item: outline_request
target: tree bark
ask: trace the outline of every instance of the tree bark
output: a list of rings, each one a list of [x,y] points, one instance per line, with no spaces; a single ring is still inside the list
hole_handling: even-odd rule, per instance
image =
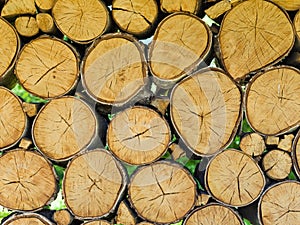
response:
[[[276,225],[287,224],[285,225],[300,224],[300,207],[299,209],[300,202],[299,198],[300,192],[300,183],[295,181],[286,181],[284,182],[278,183],[267,189],[263,194],[259,202],[259,211],[258,215],[261,224],[268,225]]]
[[[195,154],[206,156],[212,155],[227,147],[236,133],[238,125],[241,119],[241,103],[242,101],[241,92],[237,85],[223,72],[219,69],[205,69],[197,72],[191,76],[179,82],[172,91],[170,99],[170,114],[173,126],[184,142]]]
[[[128,190],[129,198],[132,205],[141,218],[154,223],[170,224],[180,220],[193,208],[196,200],[196,184],[191,174],[181,167],[181,165],[165,161],[161,161],[147,166],[141,167],[135,171],[131,178]]]
[[[15,149],[8,152],[0,157],[0,186],[1,190],[0,197],[0,204],[5,207],[13,210],[30,211],[34,211],[40,209],[53,199],[57,189],[56,175],[52,166],[45,158],[33,151],[29,151],[21,149]]]
[[[210,30],[206,24],[199,18],[191,14],[183,13],[175,13],[167,17],[159,23],[154,35],[153,40],[149,47],[149,52],[148,56],[149,60],[149,66],[154,79],[158,86],[165,88],[170,88],[179,80],[196,69],[198,65],[206,59],[210,51],[212,43],[212,35]]]
[[[268,1],[256,0],[251,0],[249,1],[245,1],[236,6],[225,15],[220,29],[219,36],[221,55],[221,59],[224,67],[233,78],[237,80],[243,79],[247,75],[252,72],[257,71],[267,66],[275,64],[288,55],[294,44],[295,39],[294,30],[288,14],[276,5]]]
[[[25,133],[27,129],[27,117],[23,110],[21,100],[9,90],[3,87],[0,87],[0,150],[4,150],[14,146],[22,137]]]
[[[108,30],[110,23],[110,18],[108,10],[105,4],[100,0],[61,0],[57,0],[54,5],[52,10],[52,14],[55,22],[59,30],[65,35],[72,40],[77,43],[84,44],[90,43],[96,38],[101,36],[104,32]]]
[[[88,49],[82,63],[81,70],[83,83],[89,95],[96,101],[104,105],[119,106],[126,104],[136,96],[144,88],[147,83],[148,70],[143,48],[139,42],[133,37],[127,34],[116,33],[102,36]]]
[[[217,154],[208,164],[205,174],[205,186],[210,195],[214,197],[218,201],[230,206],[239,207],[245,206],[250,204],[259,198],[266,183],[264,175],[260,168],[252,158],[241,151],[230,149]]]
[[[258,132],[265,135],[278,135],[286,132],[298,126],[300,118],[299,116],[300,106],[299,98],[300,100],[300,71],[292,67],[282,66],[268,69],[263,72],[258,74],[248,83],[245,98],[246,118],[253,129]]]
[[[149,108],[138,106],[124,110],[114,117],[109,125],[107,135],[107,143],[113,154],[124,162],[135,165],[147,164],[157,160],[167,151],[171,136],[171,132],[168,123],[157,113]]]
[[[137,36],[144,37],[148,36],[149,32],[152,31],[157,20],[158,14],[158,8],[157,4],[155,0],[143,1],[145,0],[114,0],[112,3],[112,16],[119,28],[123,31]]]
[[[75,49],[61,40],[44,35],[30,42],[23,47],[18,57],[15,70],[16,75],[24,89],[36,96],[48,99],[59,97],[68,93],[76,86],[79,76],[79,63],[78,54]]]
[[[45,105],[40,111],[34,121],[32,132],[33,141],[41,153],[53,160],[58,161],[64,161],[69,159],[81,151],[89,146],[96,137],[97,127],[102,125],[97,125],[97,121],[95,115],[88,105],[85,104],[82,100],[69,96],[65,96],[65,97],[54,99]]]
[[[75,157],[69,164],[65,172],[63,184],[63,192],[66,205],[76,218],[86,219],[99,218],[107,215],[114,210],[125,189],[127,181],[125,169],[123,167],[109,152],[103,149],[95,149],[97,150],[92,150]],[[84,170],[80,169],[84,167]]]

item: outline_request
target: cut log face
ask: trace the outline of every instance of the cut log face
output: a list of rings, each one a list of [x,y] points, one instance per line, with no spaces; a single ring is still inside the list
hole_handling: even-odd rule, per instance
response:
[[[31,16],[20,16],[22,17],[18,17],[15,21],[15,25],[16,29],[21,36],[28,37],[32,37],[38,34],[39,32],[39,28],[38,26],[35,18]]]
[[[82,77],[84,85],[91,96],[93,98],[97,101],[103,104],[108,104],[113,105],[124,104],[139,92],[146,85],[147,70],[147,66],[143,50],[140,44],[136,39],[129,35],[117,33],[103,36],[90,47],[82,63]]]
[[[240,147],[243,152],[250,156],[258,156],[262,154],[266,147],[265,144],[263,137],[256,133],[251,133],[246,135],[241,139],[240,143]]]
[[[15,215],[13,216],[4,222],[2,225],[54,225],[54,224],[44,217],[38,214],[32,213],[23,213],[25,214]]]
[[[40,13],[36,15],[36,18],[37,24],[40,30],[45,33],[53,33],[57,30],[56,29],[53,19],[51,15],[47,13]]]
[[[109,147],[113,154],[126,163],[137,165],[150,163],[158,159],[166,152],[171,136],[171,132],[167,122],[156,112],[146,107],[133,107],[122,112],[116,115],[111,122],[108,128],[107,137],[107,142]]]
[[[160,0],[160,7],[162,11],[163,12],[167,13],[182,12],[186,12],[194,14],[196,14],[199,12],[201,4],[201,1],[197,0]]]
[[[0,149],[3,150],[12,146],[20,140],[26,129],[27,123],[27,118],[23,110],[22,105],[20,99],[7,89],[3,87],[0,87]]]
[[[165,18],[158,26],[149,50],[149,55],[150,67],[153,75],[160,80],[177,81],[188,73],[198,64],[206,58],[211,47],[212,41],[212,35],[207,25],[199,18],[191,14],[179,13],[175,13]]]
[[[210,204],[199,208],[198,208],[191,213],[187,218],[183,224],[186,225],[197,225],[201,224],[210,225],[223,224],[238,225],[242,225],[243,223],[241,219],[237,213],[230,208],[219,204]]]
[[[83,223],[85,225],[110,225],[112,224],[104,220],[97,220],[95,221],[94,221]]]
[[[207,168],[205,175],[205,184],[209,193],[217,200],[227,205],[239,207],[248,205],[255,201],[260,195],[265,185],[265,179],[263,173],[259,167],[252,158],[241,151],[230,149],[222,152],[215,156],[210,162]]]
[[[68,225],[72,223],[73,219],[72,215],[70,213],[67,209],[61,209],[63,210],[58,210],[54,212],[53,216],[53,220],[55,221],[57,225]]]
[[[296,172],[299,178],[300,176],[300,142],[299,140],[300,136],[300,132],[298,132],[298,133],[294,140],[293,145],[292,153],[293,165]]]
[[[0,33],[2,34],[0,37],[1,61],[0,59],[0,84],[4,84],[3,83],[8,73],[11,71],[13,66],[16,59],[16,56],[19,50],[20,46],[20,41],[18,35],[16,31],[6,20],[1,17],[0,20]]]
[[[52,14],[55,22],[60,31],[73,41],[80,43],[88,43],[92,41],[101,35],[105,32],[109,25],[109,14],[107,9],[104,3],[100,0],[57,0],[52,10]]]
[[[1,15],[2,17],[9,18],[15,17],[20,15],[24,15],[28,14],[33,15],[36,13],[36,9],[34,0],[6,0],[6,2],[3,8],[2,7]]]
[[[114,0],[112,3],[112,15],[114,20],[120,29],[128,33],[136,35],[142,35],[147,33],[153,26],[157,19],[158,13],[158,8],[157,4],[155,0],[143,1],[145,0]]]
[[[277,135],[285,132],[299,125],[300,116],[299,118],[300,104],[300,71],[292,67],[278,67],[269,69],[264,72],[257,75],[251,80],[247,87],[245,101],[246,107],[246,113],[247,119],[252,128],[258,132],[267,135]]]
[[[48,157],[54,160],[64,160],[68,159],[88,146],[96,136],[97,124],[95,116],[90,108],[81,100],[74,97],[69,96],[52,100],[41,109],[34,122],[32,133],[33,139],[36,145],[41,152]]]
[[[241,93],[238,87],[228,76],[218,69],[212,69],[210,70],[201,70],[180,82],[175,86],[171,94],[170,113],[173,125],[186,144],[195,154],[202,155],[212,155],[224,148],[230,143],[236,132],[241,116]]]
[[[146,220],[156,223],[170,224],[183,218],[191,209],[194,205],[196,200],[196,184],[191,175],[178,164],[165,161],[161,161],[147,166],[141,167],[132,175],[129,187],[129,199],[139,215]]]
[[[270,0],[280,6],[286,10],[288,10],[292,11],[300,9],[300,0],[283,0],[285,1],[279,0]]]
[[[275,185],[265,191],[262,196],[259,203],[259,215],[260,223],[264,225],[280,225],[284,224],[287,225],[291,225],[300,224],[300,201],[299,197],[300,193],[300,183],[293,181],[288,181],[286,182],[282,182]]]
[[[15,71],[21,85],[29,92],[42,98],[52,98],[61,96],[73,89],[77,82],[79,75],[79,64],[76,51],[64,42],[56,38],[52,38],[48,36],[42,36],[25,45],[21,51],[17,61]]]
[[[222,55],[222,60],[226,69],[234,79],[240,79],[244,77],[249,73],[280,61],[283,57],[287,55],[293,46],[295,37],[293,27],[288,15],[276,5],[268,1],[256,0],[252,0],[242,2],[227,13],[222,22],[219,35],[220,48]]]
[[[124,201],[122,202],[121,202],[118,208],[117,214],[115,219],[115,223],[117,224],[128,225],[136,225],[136,220],[131,211],[131,210]]]
[[[288,176],[291,171],[292,164],[292,160],[290,155],[287,152],[279,150],[270,150],[264,157],[262,162],[263,168],[263,169],[267,175],[271,178],[275,180],[280,180],[284,179]]]
[[[37,153],[20,149],[16,149],[9,152],[0,157],[0,189],[2,190],[0,194],[0,204],[5,207],[15,210],[30,211],[39,209],[49,202],[56,192],[56,179],[53,168],[48,161]]]
[[[63,191],[66,205],[76,217],[88,219],[89,218],[96,218],[104,216],[110,213],[115,207],[126,186],[126,172],[120,163],[104,149],[99,149],[87,152],[73,159],[69,164],[65,172],[65,175],[63,183]]]
[[[49,11],[53,8],[55,1],[56,0],[35,0],[35,3],[38,8],[41,12],[45,12]]]

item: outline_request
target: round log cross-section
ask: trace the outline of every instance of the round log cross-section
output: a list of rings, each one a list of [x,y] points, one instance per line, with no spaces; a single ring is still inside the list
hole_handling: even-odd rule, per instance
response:
[[[291,67],[275,67],[267,70],[255,76],[250,82],[247,87],[245,100],[246,116],[249,123],[253,129],[260,133],[271,136],[283,133],[299,125],[300,118],[299,114],[300,108],[300,72],[298,69]]]
[[[112,105],[121,105],[126,103],[142,89],[146,85],[147,69],[147,65],[143,50],[140,43],[136,39],[129,35],[117,33],[115,34],[110,34],[103,36],[99,39],[89,48],[85,57],[83,60],[82,65],[83,82],[89,95],[97,101],[103,104]]]
[[[12,76],[12,71],[15,64],[16,57],[19,51],[20,47],[20,40],[16,30],[15,29],[12,25],[7,22],[4,18],[0,17],[0,34],[1,32],[0,41],[1,56],[0,65],[0,85],[4,85],[10,88],[15,84],[15,79],[13,75]]]
[[[104,220],[96,220],[92,221],[83,223],[83,225],[110,225],[112,224]]]
[[[142,0],[114,0],[112,3],[112,15],[114,20],[120,29],[128,33],[139,36],[147,34],[153,27],[157,19],[158,13],[158,8],[157,4],[155,0],[150,0],[146,1]]]
[[[14,215],[5,221],[2,225],[53,225],[53,223],[51,222],[46,218],[45,217],[38,214],[32,213],[23,213],[25,214]]]
[[[240,144],[240,149],[247,154],[251,156],[258,156],[262,154],[266,147],[265,144],[265,142],[262,136],[256,133],[251,133],[246,135],[241,139]]]
[[[300,140],[299,142],[300,138],[300,132],[298,132],[297,135],[294,140],[293,145],[292,153],[293,165],[297,175],[298,175],[299,178],[300,176]]]
[[[22,36],[29,38],[34,36],[38,34],[39,32],[39,28],[36,20],[35,17],[29,16],[20,16],[22,17],[18,17],[15,21],[15,27],[18,33]]]
[[[275,4],[269,1],[257,0],[252,0],[248,1],[245,1],[235,7],[226,14],[222,22],[219,35],[220,48],[222,56],[221,58],[226,69],[234,79],[240,79],[244,77],[249,73],[257,70],[269,65],[274,64],[287,55],[293,46],[295,38],[294,31],[292,24],[287,13]]]
[[[217,200],[228,205],[237,207],[244,206],[248,205],[255,201],[261,194],[265,185],[265,179],[263,174],[260,168],[252,158],[241,151],[230,149],[231,150],[226,150],[218,154],[212,159],[208,165],[205,175],[205,184],[209,193]]]
[[[292,11],[300,9],[300,0],[283,0],[285,1],[279,0],[270,0],[280,6],[286,10]]]
[[[199,12],[201,4],[201,1],[195,0],[188,0],[190,1],[182,0],[160,0],[160,7],[163,12],[167,13],[182,12],[186,12],[194,14],[196,14]]]
[[[109,214],[115,207],[126,186],[126,172],[120,163],[107,151],[103,149],[97,149],[95,150],[89,151],[74,158],[69,164],[65,172],[63,183],[63,191],[66,205],[76,217],[88,219],[89,218],[98,218]]]
[[[165,152],[167,150],[171,135],[170,129],[167,122],[157,113],[152,109],[144,107],[133,107],[118,114],[114,117],[109,126],[107,134],[107,141],[110,149],[118,158],[127,163],[136,165],[150,163],[160,158]]]
[[[174,163],[163,161],[165,162],[157,162],[148,166],[141,167],[132,175],[129,187],[129,199],[139,215],[146,220],[157,223],[169,224],[181,219],[189,212],[194,205],[196,200],[196,184],[191,175],[179,165]]]
[[[240,116],[242,97],[239,89],[231,79],[219,69],[213,69],[211,70],[202,70],[187,78],[178,83],[174,88],[171,94],[170,113],[173,125],[188,147],[195,153],[199,155],[212,155],[224,148],[230,143],[236,132],[240,120]]]
[[[263,225],[291,225],[300,224],[300,201],[299,197],[300,193],[300,183],[293,181],[285,181],[287,182],[282,182],[275,185],[265,191],[262,196],[259,203],[259,212],[258,212],[260,223]]]
[[[81,100],[70,96],[68,96],[52,100],[41,109],[34,122],[32,132],[33,140],[40,151],[49,158],[59,161],[68,159],[79,152],[90,144],[95,137],[97,129],[97,122],[95,116],[89,106]]]
[[[10,209],[16,210],[27,211],[37,210],[43,207],[49,202],[56,192],[56,179],[53,168],[45,158],[34,152],[20,149],[16,149],[8,152],[0,157],[0,205]]]
[[[59,39],[50,37],[45,35],[31,41],[23,47],[18,58],[15,71],[21,85],[29,92],[42,98],[52,98],[61,96],[66,94],[72,90],[76,84],[79,76],[79,63],[77,54],[74,49]]]
[[[212,35],[207,25],[199,18],[191,14],[179,13],[175,13],[165,18],[158,26],[154,35],[153,40],[149,48],[149,58],[151,71],[157,80],[157,84],[163,86],[169,86],[190,72],[201,62],[206,58],[210,50],[212,42]]]
[[[4,87],[0,87],[0,150],[3,150],[12,146],[20,140],[26,129],[27,123],[27,118],[23,110],[21,102],[19,98],[10,91]]]
[[[219,204],[210,204],[202,207],[198,208],[192,212],[190,214],[186,219],[183,225],[210,225],[223,224],[238,225],[242,225],[243,223],[241,219],[237,213],[230,208]]]
[[[109,17],[109,13],[107,8],[104,3],[100,0],[57,0],[52,10],[52,14],[55,22],[60,31],[69,38],[74,41],[80,43],[88,43],[92,41],[96,38],[103,34],[108,28],[110,24]]]

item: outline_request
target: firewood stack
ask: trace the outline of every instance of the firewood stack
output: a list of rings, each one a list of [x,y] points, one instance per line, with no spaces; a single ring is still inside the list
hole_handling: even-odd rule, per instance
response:
[[[1,0],[0,5],[1,12],[0,23],[0,144],[0,205],[10,212],[0,223],[6,225],[69,225],[73,224],[98,225],[120,224],[129,225],[173,224],[178,223],[186,225],[203,224],[207,225],[230,224],[292,225],[300,224],[300,85],[300,0],[171,0]],[[15,90],[20,87],[27,96],[33,96],[38,102],[30,101]],[[60,198],[61,204],[59,208],[53,206]]]

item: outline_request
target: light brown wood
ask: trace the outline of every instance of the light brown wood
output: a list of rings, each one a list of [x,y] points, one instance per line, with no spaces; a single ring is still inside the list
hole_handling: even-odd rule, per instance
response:
[[[126,172],[120,163],[107,151],[103,149],[98,149],[89,151],[74,158],[69,164],[65,172],[63,184],[63,191],[66,205],[77,218],[98,218],[109,214],[115,207],[126,186]]]
[[[100,0],[57,0],[52,10],[52,14],[55,22],[58,28],[62,33],[75,42],[82,43],[89,43],[104,33],[108,28],[110,23],[109,18],[109,13],[107,8],[104,3]]]
[[[205,184],[209,193],[217,200],[227,205],[239,207],[248,205],[258,199],[264,188],[266,181],[263,173],[255,161],[249,156],[241,151],[233,149],[229,149],[222,152],[216,155],[210,162],[207,167],[205,174]]]
[[[39,105],[30,103],[24,102],[22,102],[23,111],[27,114],[28,117],[33,117],[37,115],[38,110],[38,106]]]
[[[151,101],[151,105],[155,107],[162,115],[165,115],[170,102],[169,98],[155,98]]]
[[[186,152],[177,144],[176,143],[172,143],[169,147],[173,159],[176,160],[182,157],[186,156]]]
[[[104,220],[94,220],[94,221],[82,223],[85,225],[110,225],[112,224]]]
[[[136,225],[155,225],[153,223],[147,222],[141,222]]]
[[[109,125],[107,133],[107,143],[112,153],[124,162],[135,165],[146,164],[150,163],[160,158],[166,151],[171,138],[171,132],[168,123],[156,112],[149,108],[137,106],[136,107],[130,108],[121,112],[114,117]]]
[[[60,210],[58,210],[54,212],[53,216],[53,220],[55,221],[57,225],[70,225],[72,223],[73,219],[73,217],[68,210],[64,209]]]
[[[208,15],[211,19],[215,19],[222,15],[223,14],[228,11],[232,8],[232,5],[230,1],[226,0],[222,0],[216,3],[216,4],[205,10],[206,15]]]
[[[22,214],[16,214],[12,216],[4,222],[3,221],[2,225],[55,225],[46,218],[45,217],[35,213],[24,213]]]
[[[176,13],[167,17],[159,23],[154,35],[153,40],[149,48],[149,53],[150,69],[156,80],[155,81],[159,86],[168,87],[189,73],[206,58],[210,50],[212,42],[212,35],[209,28],[201,19],[191,14],[181,13]]]
[[[183,218],[191,209],[194,205],[196,200],[196,184],[191,174],[181,167],[181,165],[164,161],[160,161],[147,166],[141,167],[132,174],[128,190],[129,198],[132,205],[141,218],[143,218],[148,221],[156,223],[170,224]]]
[[[284,133],[297,126],[298,126],[300,118],[299,116],[300,106],[300,72],[298,69],[291,67],[276,67],[267,70],[255,76],[248,84],[245,100],[246,107],[246,116],[249,123],[253,129],[260,133],[271,136]]]
[[[88,50],[83,60],[81,69],[82,71],[82,77],[84,85],[89,95],[95,100],[103,104],[114,105],[120,105],[124,104],[137,95],[140,90],[144,87],[147,81],[146,79],[147,75],[147,66],[145,57],[140,43],[134,38],[132,36],[119,33],[103,35],[102,37],[95,42]]]
[[[36,15],[36,19],[38,27],[42,32],[47,33],[55,33],[56,31],[56,27],[54,23],[53,19],[51,15],[47,13],[40,13]]]
[[[48,12],[53,8],[55,1],[56,0],[35,0],[35,3],[40,12]]]
[[[295,169],[296,174],[297,174],[299,178],[300,176],[300,142],[299,140],[300,134],[299,130],[293,142],[292,151],[293,168]]]
[[[22,138],[19,144],[19,148],[26,149],[24,150],[29,150],[29,147],[33,144],[32,140],[31,140],[27,138]]]
[[[160,7],[161,11],[167,13],[182,12],[186,12],[194,14],[197,14],[199,11],[201,7],[201,1],[197,0],[160,0]]]
[[[0,149],[3,150],[13,146],[18,142],[26,131],[27,123],[27,118],[23,110],[20,99],[10,91],[4,87],[0,87]]]
[[[40,209],[48,203],[53,197],[57,190],[56,183],[56,179],[52,165],[36,152],[19,149],[10,151],[0,157],[0,186],[1,190],[0,197],[0,204],[5,207],[14,210],[31,211]]]
[[[78,55],[72,47],[61,40],[45,35],[33,40],[24,46],[21,51],[16,64],[15,73],[24,89],[36,96],[43,98],[52,98],[64,95],[71,91],[75,86],[79,77],[79,68]]]
[[[222,224],[239,225],[243,225],[243,223],[240,217],[235,211],[228,207],[218,204],[213,203],[215,204],[211,204],[198,208],[191,212],[184,222],[183,225],[197,225],[201,224],[210,225]]]
[[[300,0],[283,0],[285,1],[281,0],[270,0],[273,2],[277,4],[286,10],[293,11],[300,9]]]
[[[211,198],[211,196],[207,194],[201,193],[202,194],[198,194],[196,205],[197,206],[207,205],[208,202]]]
[[[279,137],[273,136],[266,136],[266,144],[269,145],[278,145],[279,143]]]
[[[251,133],[246,135],[241,139],[240,143],[240,147],[243,152],[250,156],[258,156],[262,154],[266,147],[265,144],[263,137],[256,133]]]
[[[70,96],[54,99],[53,99],[42,108],[36,118],[33,125],[32,134],[34,142],[37,147],[43,154],[52,159],[58,161],[63,160],[67,160],[87,147],[92,142],[95,137],[97,129],[97,122],[95,116],[89,106],[79,99]]]
[[[15,21],[15,26],[18,33],[22,36],[27,37],[29,38],[34,36],[38,34],[39,32],[39,28],[38,26],[35,18],[31,16],[19,16]]]
[[[267,175],[271,178],[275,180],[281,180],[286,178],[290,174],[292,166],[292,161],[291,157],[287,152],[279,150],[270,150],[264,157],[262,161],[262,163],[263,169]]]
[[[122,201],[119,206],[116,214],[115,221],[116,224],[129,225],[135,225],[136,223],[136,219],[133,215],[131,210],[124,201]]]
[[[296,14],[294,18],[293,22],[295,29],[297,41],[296,40],[296,46],[298,47],[297,45],[299,45],[300,37],[300,9]],[[296,61],[296,63],[298,59],[299,61],[299,53],[294,56],[294,61]]]
[[[24,15],[28,14],[33,15],[35,14],[37,10],[35,6],[34,0],[7,0],[1,11],[1,16],[7,18],[12,18],[20,15]]]
[[[222,22],[219,35],[220,48],[222,55],[222,61],[226,70],[230,73],[233,78],[238,80],[243,78],[250,72],[256,71],[269,65],[274,64],[286,56],[290,51],[293,46],[295,38],[294,31],[292,24],[287,13],[283,11],[276,5],[268,1],[258,0],[250,0],[248,1],[244,1],[236,6],[226,14]]]
[[[292,134],[288,134],[290,135],[284,135],[284,138],[279,141],[278,148],[288,152],[291,152],[292,148],[292,144],[294,137],[294,135]]]
[[[120,29],[128,33],[139,36],[143,35],[147,35],[148,32],[151,31],[157,19],[158,13],[158,8],[157,4],[155,0],[150,0],[146,1],[142,0],[114,0],[112,3],[112,16],[114,20]]]
[[[16,30],[15,29],[11,24],[7,22],[4,18],[0,17],[0,33],[2,34],[0,37],[1,61],[0,59],[0,84],[9,88],[13,88],[16,83],[16,79],[14,75],[13,74],[13,69],[15,64],[16,58],[17,55],[20,49],[20,40]]]
[[[258,214],[259,218],[261,224],[266,225],[292,225],[300,223],[300,201],[299,197],[300,193],[300,183],[293,181],[288,181],[279,183],[271,187],[264,192],[259,202],[259,210]]]
[[[178,83],[174,88],[171,94],[170,112],[172,123],[184,142],[195,154],[202,155],[212,155],[225,148],[230,143],[236,132],[241,116],[241,92],[234,82],[225,73],[218,69],[206,69],[197,72],[191,76]]]

